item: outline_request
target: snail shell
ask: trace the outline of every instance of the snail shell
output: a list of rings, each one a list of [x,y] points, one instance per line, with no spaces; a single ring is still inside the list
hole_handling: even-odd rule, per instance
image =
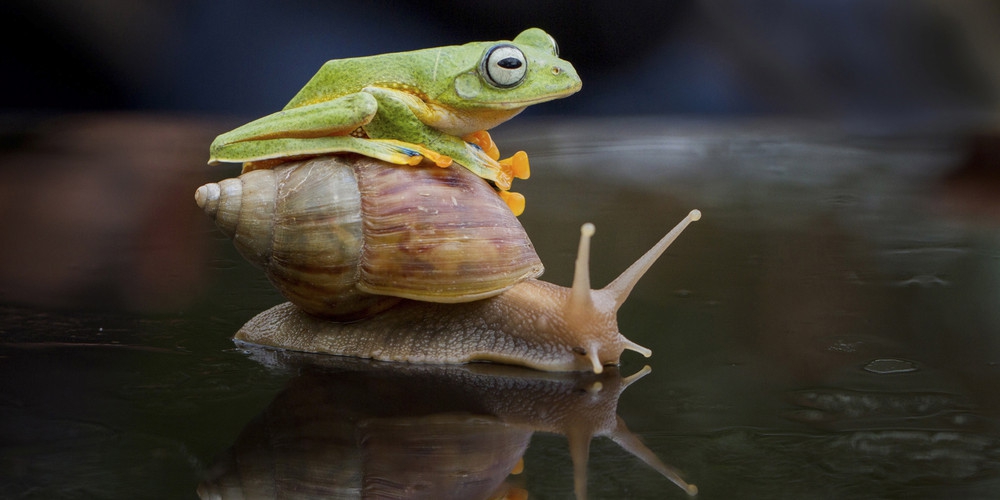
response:
[[[437,169],[391,165],[367,157],[338,155],[286,163],[272,169],[253,170],[235,178],[204,185],[196,191],[196,201],[234,243],[243,256],[262,269],[284,296],[309,314],[340,320],[366,318],[394,305],[401,298],[443,303],[466,302],[498,295],[520,281],[540,275],[544,269],[525,231],[508,207],[487,183],[464,168]]]

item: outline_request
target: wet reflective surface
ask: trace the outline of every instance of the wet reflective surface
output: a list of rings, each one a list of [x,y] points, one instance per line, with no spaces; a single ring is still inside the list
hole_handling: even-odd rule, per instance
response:
[[[534,432],[565,435],[574,468],[573,488],[578,498],[586,498],[587,453],[592,438],[607,437],[682,488],[696,494],[697,488],[682,481],[674,469],[660,461],[615,413],[620,392],[650,372],[648,368],[623,378],[614,367],[602,374],[550,374],[522,368],[483,364],[452,366],[393,365],[347,358],[283,352],[248,347],[250,355],[269,366],[296,369],[297,374],[263,412],[250,422],[227,453],[217,461],[197,490],[202,498],[453,498],[523,498],[528,492],[523,474],[526,469],[522,458]]]
[[[817,124],[777,122],[682,123],[607,120],[510,124],[493,135],[503,151],[525,149],[532,158],[533,177],[514,186],[528,198],[522,220],[554,284],[569,284],[580,223],[595,222],[591,275],[596,286],[611,280],[692,207],[704,213],[653,267],[618,314],[622,333],[655,352],[649,360],[628,352],[621,358],[624,377],[651,366],[651,373],[614,395],[610,410],[660,459],[699,487],[699,498],[992,498],[1000,494],[1000,367],[1000,187],[995,138],[953,133],[851,135]],[[233,463],[260,471],[254,492],[327,493],[301,463],[315,457],[334,463],[337,425],[345,425],[366,445],[329,470],[354,476],[343,484],[451,484],[426,478],[457,470],[428,462],[414,468],[410,449],[479,450],[463,470],[480,488],[459,491],[528,493],[528,498],[573,498],[574,470],[566,432],[514,414],[560,400],[547,390],[517,392],[519,403],[497,408],[504,397],[453,397],[443,409],[420,397],[457,389],[474,369],[392,383],[402,370],[313,366],[301,359],[291,362],[233,344],[230,338],[247,319],[282,300],[258,271],[247,265],[192,201],[196,186],[233,175],[233,169],[204,167],[208,141],[233,123],[130,116],[60,118],[8,127],[0,160],[0,214],[5,232],[0,258],[0,496],[27,498],[195,498],[221,483],[234,492]],[[684,491],[610,439],[594,438],[585,477],[589,498],[686,498]],[[403,400],[360,387],[405,388]],[[568,394],[591,394],[592,381],[574,382]],[[399,438],[400,427],[412,426],[415,414],[423,428]],[[361,408],[382,418],[361,425]],[[521,455],[524,471],[507,477]],[[340,397],[358,406],[337,406]]]

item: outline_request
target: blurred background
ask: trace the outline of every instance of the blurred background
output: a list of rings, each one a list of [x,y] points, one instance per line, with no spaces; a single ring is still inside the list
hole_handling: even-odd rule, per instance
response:
[[[534,107],[495,133],[534,138],[503,143],[532,151],[550,171],[559,164],[545,161],[544,151],[627,151],[650,156],[649,166],[632,161],[619,171],[643,180],[651,177],[646,169],[669,171],[706,148],[702,140],[718,141],[727,158],[704,160],[715,166],[740,161],[734,139],[752,131],[753,149],[795,131],[812,130],[835,142],[840,134],[883,137],[905,135],[960,136],[964,141],[949,168],[927,173],[946,181],[974,172],[956,199],[973,200],[975,212],[999,220],[995,185],[1000,187],[1000,4],[994,0],[928,0],[809,2],[771,2],[762,0],[504,1],[361,2],[232,0],[207,2],[184,0],[10,0],[0,3],[3,77],[0,81],[0,221],[7,232],[0,253],[0,299],[49,307],[123,307],[129,310],[169,310],[191,302],[192,291],[205,292],[203,264],[212,256],[192,231],[215,232],[189,200],[195,186],[235,174],[234,169],[204,167],[209,142],[219,132],[281,108],[326,60],[485,40],[511,39],[526,27],[539,26],[554,36],[585,82],[582,93]],[[549,134],[531,126],[530,117],[559,122]],[[794,161],[838,171],[807,155]],[[760,119],[782,122],[776,130],[763,127]],[[527,226],[539,224],[531,213],[522,219]],[[682,125],[666,129],[656,128],[669,120]],[[591,129],[572,131],[571,123]],[[701,130],[690,124],[715,124]]]
[[[539,26],[557,38],[564,56],[577,66],[587,90],[570,99],[530,109],[531,114],[738,116],[766,114],[819,116],[867,126],[933,127],[995,120],[1000,96],[1000,6],[994,0],[925,0],[810,2],[774,2],[763,0],[642,0],[626,2],[560,0],[545,2],[518,0],[479,2],[466,0],[353,2],[293,0],[278,3],[261,0],[216,1],[165,0],[133,1],[8,0],[0,8],[4,44],[0,107],[5,111],[149,110],[258,116],[278,110],[326,60],[485,40],[510,39],[526,27]]]
[[[818,490],[838,498],[997,498],[1000,490],[1000,161],[1000,3],[996,0],[771,1],[761,0],[467,0],[352,2],[309,0],[1,0],[0,11],[0,438],[0,498],[156,498],[189,498],[216,458],[286,384],[285,372],[248,357],[229,340],[240,324],[282,299],[262,274],[245,261],[192,200],[196,186],[238,174],[238,166],[206,166],[209,143],[223,131],[281,108],[326,60],[511,37],[534,25],[552,34],[585,83],[580,94],[534,107],[492,133],[505,155],[524,148],[532,157],[532,179],[514,186],[529,202],[521,220],[546,266],[546,281],[569,284],[580,223],[590,220],[600,228],[592,251],[594,284],[605,284],[693,207],[705,213],[654,266],[619,314],[621,331],[654,351],[652,374],[623,397],[621,416],[665,460],[681,468],[703,489],[700,498],[813,498]],[[664,481],[636,461],[595,440],[591,498],[662,498]],[[564,498],[573,476],[562,437],[533,442],[527,458],[533,498]],[[623,373],[633,373],[647,361],[627,355]]]

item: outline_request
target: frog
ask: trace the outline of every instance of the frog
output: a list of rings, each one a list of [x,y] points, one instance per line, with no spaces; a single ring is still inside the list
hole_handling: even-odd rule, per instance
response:
[[[580,90],[583,84],[571,63],[560,58],[556,40],[540,28],[529,28],[510,41],[479,42],[410,51],[327,61],[282,110],[260,118],[218,136],[210,147],[210,165],[222,162],[242,163],[244,172],[297,158],[334,153],[354,153],[401,165],[431,164],[446,168],[456,163],[492,183],[505,202],[518,214],[523,210],[523,196],[508,191],[514,178],[527,179],[531,172],[527,156],[522,150],[503,160],[488,130],[516,116],[528,106],[566,97]]]

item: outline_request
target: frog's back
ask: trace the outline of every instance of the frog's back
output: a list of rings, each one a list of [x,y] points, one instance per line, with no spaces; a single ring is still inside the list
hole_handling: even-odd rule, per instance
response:
[[[455,60],[453,47],[439,47],[413,51],[327,61],[285,107],[287,109],[325,101],[360,91],[366,86],[375,85],[389,85],[414,89],[421,92],[428,91],[427,85],[431,85],[443,76],[456,71],[456,67],[463,65],[465,61]]]

